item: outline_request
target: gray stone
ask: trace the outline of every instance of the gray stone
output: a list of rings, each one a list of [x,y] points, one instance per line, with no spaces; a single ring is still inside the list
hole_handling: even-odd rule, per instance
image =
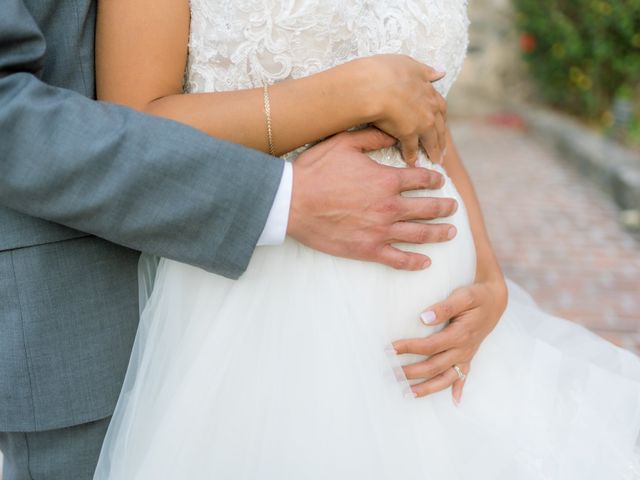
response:
[[[625,147],[606,137],[580,124],[570,117],[541,108],[528,105],[515,105],[515,109],[525,120],[532,133],[542,138],[545,143],[555,146],[561,153],[560,157],[577,169],[611,196],[619,207],[626,212],[626,217],[631,218],[634,214],[630,212],[640,212],[640,153]],[[627,222],[627,226],[632,227],[631,222]]]

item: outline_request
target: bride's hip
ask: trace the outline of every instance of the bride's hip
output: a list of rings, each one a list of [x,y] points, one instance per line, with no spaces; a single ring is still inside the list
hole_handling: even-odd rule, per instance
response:
[[[142,317],[142,324],[161,323],[178,323],[193,328],[201,324],[209,331],[229,326],[240,327],[245,321],[249,328],[258,324],[278,322],[285,330],[300,322],[316,322],[330,328],[361,322],[362,326],[381,328],[388,340],[429,333],[419,320],[419,313],[429,306],[446,298],[452,290],[472,282],[475,274],[475,252],[469,227],[457,221],[458,235],[454,240],[437,245],[403,246],[429,255],[433,262],[428,269],[416,272],[398,271],[381,265],[334,257],[311,249],[288,237],[281,246],[257,248],[246,272],[237,280],[231,280],[182,263],[166,259],[161,259],[153,292]],[[170,326],[171,330],[183,328]]]

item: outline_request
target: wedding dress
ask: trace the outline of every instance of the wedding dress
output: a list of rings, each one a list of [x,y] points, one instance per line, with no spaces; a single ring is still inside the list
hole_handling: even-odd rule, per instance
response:
[[[416,359],[393,356],[387,348],[392,340],[430,335],[435,330],[421,324],[417,314],[455,289],[473,282],[475,273],[475,250],[464,205],[450,179],[441,190],[413,194],[456,197],[462,207],[448,221],[458,226],[458,237],[444,244],[406,247],[430,255],[433,267],[421,272],[400,272],[375,264],[330,257],[289,239],[280,247],[258,247],[246,273],[236,282],[171,260],[161,259],[152,293],[144,311],[126,379],[100,458],[95,480],[208,479],[286,479],[559,480],[611,480],[640,478],[636,445],[640,430],[640,361],[632,354],[605,342],[581,327],[543,313],[522,290],[511,284],[508,310],[475,356],[460,407],[453,405],[450,390],[421,399],[407,398],[408,384],[398,366]],[[435,86],[446,95],[462,65],[467,45],[468,20],[465,0],[192,0],[190,51],[186,85],[193,92],[242,89],[302,77],[356,58],[382,53],[403,53],[448,72]],[[399,168],[404,165],[396,148],[372,153],[376,161]],[[445,173],[422,156],[420,165]]]

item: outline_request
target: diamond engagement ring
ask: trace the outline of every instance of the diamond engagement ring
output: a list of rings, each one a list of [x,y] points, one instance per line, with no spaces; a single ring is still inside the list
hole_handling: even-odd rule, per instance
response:
[[[455,365],[454,364],[452,368],[453,368],[457,374],[460,380],[464,381],[466,379],[467,375],[463,373],[459,366]]]

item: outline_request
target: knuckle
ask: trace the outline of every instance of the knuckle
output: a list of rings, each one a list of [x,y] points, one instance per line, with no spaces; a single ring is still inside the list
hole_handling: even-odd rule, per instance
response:
[[[416,130],[415,125],[408,122],[405,122],[398,126],[398,134],[402,140],[404,147],[410,147],[413,143],[412,138],[415,134]]]
[[[424,378],[432,378],[439,374],[443,369],[441,365],[436,363],[432,363],[427,365],[426,365],[424,369]]]
[[[421,244],[428,243],[432,238],[431,229],[428,225],[423,227],[418,227],[417,234],[417,242]]]
[[[399,172],[389,172],[382,176],[381,180],[382,186],[386,191],[399,192],[401,185],[401,180]]]
[[[425,339],[424,343],[419,353],[426,355],[429,355],[433,353],[438,351],[440,347],[440,342],[432,337],[427,337],[429,338]]]
[[[416,340],[410,345],[412,346],[411,353],[413,353],[419,355],[425,355],[426,347],[424,340]]]
[[[379,225],[372,228],[372,232],[370,240],[374,248],[379,248],[383,247],[386,243],[387,239],[391,238],[393,225],[386,224],[388,225]]]
[[[442,314],[443,317],[448,319],[452,317],[453,313],[453,306],[448,303],[446,303],[440,306]]]
[[[432,110],[426,110],[423,115],[423,123],[429,126],[433,126],[435,122],[435,115],[434,115]]]
[[[365,259],[377,260],[380,261],[382,260],[382,256],[379,250],[374,242],[368,241],[370,242],[363,242],[360,246],[362,254]]]
[[[398,203],[400,203],[395,199],[386,199],[379,204],[378,208],[378,212],[386,216],[395,216],[399,211],[399,207]]]
[[[407,342],[406,347],[406,352],[404,353],[417,353],[419,350],[419,345],[416,341],[412,340],[411,340]]]
[[[391,260],[391,265],[394,269],[401,270],[407,269],[409,266],[409,261],[407,256],[405,255],[399,255],[395,257],[394,257],[392,261]]]
[[[430,197],[428,197],[423,200],[422,204],[423,210],[423,215],[427,218],[436,218],[438,215],[438,210],[437,199]]]
[[[429,225],[425,226],[422,233],[422,237],[421,239],[422,243],[429,243],[434,241],[436,236],[436,235],[433,234],[437,231],[436,230],[433,226]]]
[[[399,125],[396,130],[396,135],[399,140],[401,145],[404,150],[409,146],[411,133],[410,129],[405,125]]]
[[[465,307],[469,308],[470,307],[474,304],[475,299],[475,295],[474,294],[470,289],[466,289],[463,293],[463,302],[465,306]]]

